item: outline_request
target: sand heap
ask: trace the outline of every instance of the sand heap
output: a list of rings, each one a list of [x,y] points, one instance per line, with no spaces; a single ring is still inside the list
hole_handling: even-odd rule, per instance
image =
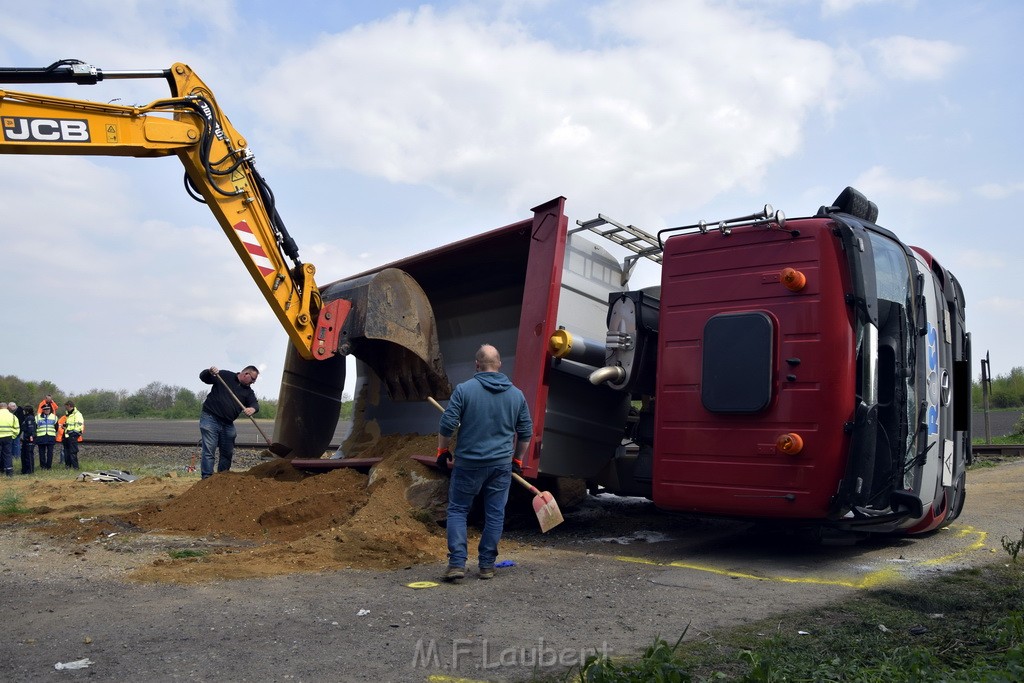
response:
[[[161,560],[134,573],[136,579],[184,582],[275,575],[300,571],[329,571],[348,567],[390,569],[444,560],[447,550],[442,531],[435,521],[438,508],[443,504],[448,478],[410,459],[411,455],[433,454],[437,436],[398,435],[381,438],[358,457],[383,457],[367,476],[349,468],[312,475],[296,470],[285,460],[271,461],[242,473],[226,472],[196,483],[183,494],[158,505],[149,505],[122,516],[134,526],[165,534],[198,536],[216,540],[223,549],[201,557],[182,560]]]

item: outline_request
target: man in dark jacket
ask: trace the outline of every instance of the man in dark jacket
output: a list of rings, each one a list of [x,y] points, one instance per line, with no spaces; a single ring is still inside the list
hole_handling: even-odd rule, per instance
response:
[[[19,421],[21,429],[21,474],[33,474],[35,469],[35,444],[36,422],[33,410],[29,406],[25,405],[17,408],[15,414]]]
[[[533,425],[524,394],[500,371],[501,359],[496,347],[485,344],[477,351],[475,376],[456,387],[440,420],[437,463],[445,467],[453,459],[447,513],[447,533],[449,557],[445,580],[456,581],[464,578],[467,558],[467,516],[476,496],[482,493],[485,520],[478,548],[479,579],[492,579],[504,520],[504,515],[513,471],[521,473],[522,457],[527,451],[532,437]],[[448,450],[456,427],[459,431],[454,457]]]
[[[257,398],[251,387],[258,377],[260,370],[250,365],[237,373],[212,367],[203,370],[199,376],[202,382],[213,386],[203,405],[200,420],[202,443],[201,476],[203,480],[214,474],[214,452],[219,449],[217,472],[229,471],[232,462],[236,429],[233,421],[242,413],[250,417],[260,410]]]

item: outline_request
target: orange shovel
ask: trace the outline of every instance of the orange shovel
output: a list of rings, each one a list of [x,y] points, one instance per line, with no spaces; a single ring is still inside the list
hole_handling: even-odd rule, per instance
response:
[[[542,532],[545,533],[564,521],[563,517],[553,495],[549,492],[542,492],[519,475],[513,472],[512,477],[534,494],[532,504]]]
[[[549,492],[542,492],[522,477],[513,472],[511,477],[534,494],[532,504],[542,532],[545,533],[564,521],[563,517],[553,495]],[[444,408],[432,397],[427,397],[428,402],[443,412]]]

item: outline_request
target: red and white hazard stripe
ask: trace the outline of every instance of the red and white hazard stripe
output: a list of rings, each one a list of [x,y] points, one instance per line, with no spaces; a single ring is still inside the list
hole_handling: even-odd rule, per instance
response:
[[[244,219],[233,226],[236,233],[250,255],[254,263],[264,277],[275,272],[275,268],[261,245]]]

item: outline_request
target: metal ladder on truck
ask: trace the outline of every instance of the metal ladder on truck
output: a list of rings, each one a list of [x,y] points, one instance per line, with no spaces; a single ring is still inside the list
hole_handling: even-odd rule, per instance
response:
[[[585,221],[579,220],[575,221],[580,227],[569,231],[569,235],[584,231],[590,231],[604,238],[633,252],[633,254],[624,258],[621,285],[625,286],[629,279],[636,264],[640,258],[646,258],[660,265],[662,264],[663,250],[662,246],[658,239],[644,230],[633,225],[625,225],[599,213],[597,218]]]

